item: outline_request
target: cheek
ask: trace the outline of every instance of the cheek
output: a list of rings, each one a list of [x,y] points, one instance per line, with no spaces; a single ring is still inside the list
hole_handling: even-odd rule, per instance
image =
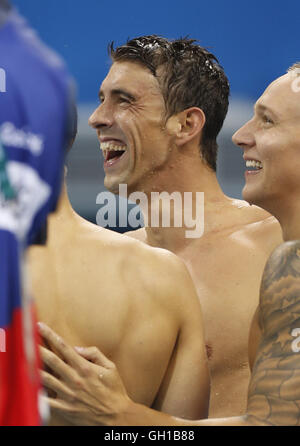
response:
[[[147,155],[155,152],[158,157],[164,149],[168,143],[165,133],[162,129],[162,123],[159,121],[149,120],[144,123],[140,122],[136,125],[135,130],[135,139],[139,146],[140,151]]]
[[[257,139],[257,147],[259,156],[263,163],[266,163],[266,168],[268,168],[274,163],[278,161],[283,154],[282,146],[278,140],[275,135],[268,134],[263,137],[258,141]]]

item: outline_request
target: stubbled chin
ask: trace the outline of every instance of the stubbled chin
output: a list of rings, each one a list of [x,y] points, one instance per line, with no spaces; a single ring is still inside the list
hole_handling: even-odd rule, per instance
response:
[[[119,185],[122,184],[128,184],[129,178],[128,172],[124,172],[117,175],[110,174],[106,174],[104,180],[104,185],[107,190],[112,193],[117,194],[119,193]]]
[[[114,194],[117,194],[119,190],[119,186],[120,182],[115,178],[114,180],[111,176],[107,176],[107,174],[104,179],[104,185],[106,189],[110,192]]]

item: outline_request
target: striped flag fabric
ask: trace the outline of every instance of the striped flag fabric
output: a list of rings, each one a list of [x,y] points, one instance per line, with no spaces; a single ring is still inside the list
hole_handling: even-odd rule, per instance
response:
[[[67,131],[71,128],[72,92],[72,82],[62,60],[41,42],[23,18],[6,2],[0,1],[0,199],[0,425],[11,426],[34,426],[42,423],[39,405],[40,384],[39,371],[38,343],[34,305],[29,292],[29,279],[26,273],[26,250],[29,245],[35,242],[44,227],[48,213],[54,211],[59,197],[63,168],[65,149],[69,136]]]
[[[38,370],[38,357],[36,349],[37,341],[32,304],[22,292],[24,287],[22,273],[22,257],[19,244],[15,237],[7,231],[0,230],[0,245],[1,249],[0,262],[0,336],[1,340],[0,347],[0,425],[11,425],[15,426],[22,425],[39,425],[41,420],[38,409],[38,396],[40,385]]]

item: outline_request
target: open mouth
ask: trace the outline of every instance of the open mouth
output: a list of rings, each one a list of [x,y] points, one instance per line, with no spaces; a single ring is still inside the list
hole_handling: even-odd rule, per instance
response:
[[[256,172],[263,169],[263,166],[261,162],[256,160],[247,160],[246,163],[247,171],[250,172]]]
[[[111,164],[115,162],[121,158],[125,153],[127,149],[127,146],[123,145],[116,144],[115,142],[104,142],[100,145],[103,153],[104,159],[105,164]]]

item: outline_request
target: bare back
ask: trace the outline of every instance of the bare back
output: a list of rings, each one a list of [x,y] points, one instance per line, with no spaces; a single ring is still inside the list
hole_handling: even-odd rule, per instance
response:
[[[34,296],[36,300],[39,319],[47,324],[74,346],[95,346],[101,349],[118,367],[129,394],[135,401],[174,413],[181,410],[174,404],[172,382],[164,389],[163,379],[175,371],[171,365],[177,356],[183,370],[175,372],[181,374],[185,368],[186,379],[201,383],[192,390],[198,394],[203,393],[203,403],[189,401],[185,410],[187,415],[192,418],[200,411],[200,416],[205,416],[208,396],[208,378],[203,339],[200,309],[192,283],[187,273],[181,271],[182,265],[178,266],[176,258],[170,259],[170,253],[150,248],[138,242],[103,229],[89,223],[75,215],[68,224],[58,224],[59,232],[51,231],[47,247],[35,247],[30,250],[29,256]],[[184,366],[180,344],[185,342],[180,333],[187,337],[189,343],[193,333],[189,334],[188,321],[191,314],[195,314],[192,324],[199,339],[196,344],[192,342],[190,355],[195,348],[196,362],[199,368],[197,372]],[[190,304],[186,307],[184,292],[176,289],[175,276],[183,274],[191,293]],[[62,420],[52,418],[52,424],[61,424]],[[188,390],[188,383],[186,390],[178,388],[178,392]]]
[[[205,232],[201,238],[196,239],[183,250],[178,252],[174,251],[185,263],[194,281],[200,299],[203,315],[205,331],[205,339],[209,361],[211,377],[211,395],[209,417],[215,417],[231,416],[245,413],[246,408],[247,391],[250,375],[248,360],[248,337],[252,319],[258,304],[260,282],[266,261],[271,252],[281,241],[281,233],[279,225],[276,220],[258,208],[249,206],[244,202],[235,200],[231,210],[221,215],[221,224],[217,225],[215,230]],[[144,229],[129,234],[147,242],[146,233]]]

